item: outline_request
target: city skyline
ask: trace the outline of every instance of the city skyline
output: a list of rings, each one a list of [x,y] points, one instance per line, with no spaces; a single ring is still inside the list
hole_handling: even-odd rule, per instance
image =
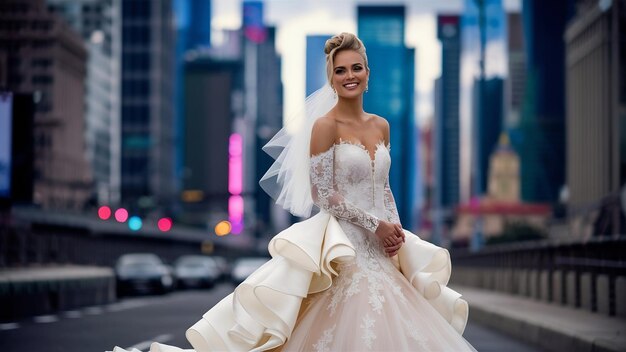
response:
[[[277,27],[277,50],[283,58],[282,78],[285,86],[284,105],[284,114],[285,118],[293,115],[303,103],[306,89],[304,68],[306,64],[306,35],[334,34],[345,31],[357,33],[357,18],[356,13],[358,5],[380,5],[380,1],[369,0],[329,1],[307,1],[265,0],[265,24]],[[385,1],[384,6],[404,5],[406,9],[405,46],[416,48],[415,69],[416,118],[421,126],[434,116],[434,106],[432,102],[434,98],[433,82],[440,74],[441,49],[436,33],[436,14],[461,14],[464,10],[464,0],[453,0],[442,2],[422,2],[418,3],[405,0]],[[219,29],[235,29],[241,26],[240,16],[242,0],[213,0],[212,20],[211,25],[214,32],[213,42],[220,43]],[[505,12],[521,12],[521,0],[501,0]]]

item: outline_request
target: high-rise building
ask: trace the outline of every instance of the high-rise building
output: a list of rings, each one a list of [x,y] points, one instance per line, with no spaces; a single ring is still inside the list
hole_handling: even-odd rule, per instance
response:
[[[582,210],[586,209],[599,210],[603,218],[604,209],[597,209],[610,198],[619,203],[619,194],[626,180],[626,131],[624,124],[626,120],[626,60],[626,4],[622,1],[605,2],[595,3],[579,1],[577,14],[568,25],[565,37],[566,44],[567,112],[567,184],[569,192],[568,209],[570,216],[586,215]],[[606,225],[600,232],[613,234],[620,233],[620,206],[613,206],[606,219]]]
[[[522,165],[522,197],[524,201],[535,202],[556,202],[560,191],[565,183],[565,130],[565,62],[565,48],[563,39],[567,20],[570,14],[571,0],[560,0],[547,2],[536,0],[523,0],[524,37],[526,46],[527,78],[520,126],[523,142],[519,151]]]
[[[480,78],[474,81],[473,97],[474,107],[474,113],[476,117],[476,127],[479,131],[479,138],[476,142],[477,151],[475,155],[478,159],[477,164],[479,168],[477,175],[479,178],[478,182],[481,182],[480,189],[485,193],[487,189],[487,184],[489,172],[489,163],[490,157],[496,148],[503,126],[504,102],[504,79],[497,77],[484,80],[484,100],[480,101]]]
[[[460,193],[460,58],[461,50],[460,17],[456,15],[439,15],[438,20],[438,36],[442,46],[442,65],[437,92],[438,96],[436,104],[437,113],[435,117],[435,157],[437,164],[435,171],[435,187],[439,189],[436,204],[442,207],[450,207],[459,203]]]
[[[0,51],[6,59],[7,70],[1,70],[7,77],[0,77],[0,82],[5,82],[5,89],[15,93],[32,94],[35,101],[34,132],[34,169],[35,167],[33,201],[45,208],[54,208],[82,210],[92,195],[92,174],[85,153],[85,106],[84,102],[87,53],[82,38],[62,19],[50,13],[44,0],[15,0],[2,2],[0,9]]]
[[[228,210],[229,162],[229,136],[231,135],[236,103],[233,101],[242,90],[242,61],[238,58],[225,59],[213,57],[209,55],[201,55],[187,62],[185,66],[184,78],[185,86],[185,130],[182,137],[184,150],[182,191],[183,211],[179,221],[193,225],[213,227],[221,220],[227,219]]]
[[[306,37],[306,97],[321,87],[327,82],[326,65],[326,56],[324,52],[325,42],[333,36],[329,34],[330,35],[310,35]]]
[[[414,95],[414,50],[406,48],[404,43],[405,21],[405,6],[359,6],[357,10],[358,14],[358,35],[367,48],[368,61],[372,74],[369,81],[369,92],[365,93],[364,106],[366,110],[384,117],[389,121],[391,138],[391,158],[397,162],[392,163],[390,174],[390,182],[403,226],[411,229],[413,221],[413,213],[416,164],[415,155],[418,136],[415,132],[415,126],[413,105]]]
[[[86,151],[93,171],[95,192],[98,202],[102,204],[118,204],[120,196],[120,160],[119,147],[120,127],[119,90],[119,16],[115,16],[115,11],[119,9],[119,3],[112,0],[48,0],[48,7],[54,12],[62,16],[83,38],[87,47],[88,53],[86,84],[87,90],[85,98],[86,110]]]
[[[174,22],[176,33],[175,56],[175,71],[174,92],[175,96],[174,105],[174,131],[173,135],[174,141],[174,158],[176,187],[177,192],[182,188],[182,184],[184,161],[184,150],[183,146],[185,142],[183,139],[185,128],[185,64],[188,53],[194,60],[198,54],[194,51],[204,51],[211,47],[211,0],[173,0],[174,12]]]
[[[174,62],[172,5],[170,0],[157,1],[139,0],[126,0],[121,2],[121,35],[122,39],[121,86],[121,191],[123,204],[136,211],[145,212],[169,207],[175,198],[174,161],[174,109],[173,78]]]

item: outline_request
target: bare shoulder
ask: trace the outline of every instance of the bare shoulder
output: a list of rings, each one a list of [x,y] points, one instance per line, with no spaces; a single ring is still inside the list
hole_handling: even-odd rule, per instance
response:
[[[337,121],[333,118],[328,116],[324,116],[317,119],[314,124],[311,131],[310,154],[313,155],[326,151],[334,145],[337,132]]]
[[[387,134],[389,131],[389,125],[388,121],[384,118],[378,115],[374,114],[369,114],[372,116],[374,124],[376,125],[377,129],[384,133],[382,134]]]

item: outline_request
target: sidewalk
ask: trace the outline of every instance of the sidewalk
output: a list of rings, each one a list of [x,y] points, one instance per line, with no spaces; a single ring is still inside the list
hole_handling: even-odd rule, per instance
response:
[[[468,302],[470,307],[470,320],[501,331],[505,333],[550,351],[572,351],[593,352],[626,351],[626,319],[621,319],[610,317],[578,309],[545,303],[524,297],[517,296],[463,286],[453,285],[454,289],[461,293]]]
[[[112,269],[104,267],[68,265],[48,266],[17,268],[0,268],[0,298],[4,307],[0,313],[0,320],[12,320],[27,316],[52,313],[58,311],[93,305],[109,303],[115,300],[115,276]]]

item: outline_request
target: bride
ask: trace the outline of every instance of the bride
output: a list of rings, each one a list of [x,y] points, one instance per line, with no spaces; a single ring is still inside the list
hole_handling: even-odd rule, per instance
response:
[[[342,33],[329,39],[325,44],[328,84],[306,99],[305,120],[292,134],[285,127],[263,148],[277,159],[260,183],[284,208],[297,215],[308,216],[314,204],[321,210],[316,215],[281,232],[270,241],[269,248],[272,259],[251,275],[229,295],[204,314],[201,320],[187,330],[186,336],[195,350],[186,350],[157,343],[151,346],[151,352],[218,351],[475,351],[462,336],[468,314],[468,304],[447,286],[451,268],[448,252],[420,239],[414,234],[402,229],[388,179],[391,160],[389,126],[386,119],[363,111],[363,94],[367,92],[370,72],[364,45],[354,34]],[[114,352],[126,351],[116,346]]]

